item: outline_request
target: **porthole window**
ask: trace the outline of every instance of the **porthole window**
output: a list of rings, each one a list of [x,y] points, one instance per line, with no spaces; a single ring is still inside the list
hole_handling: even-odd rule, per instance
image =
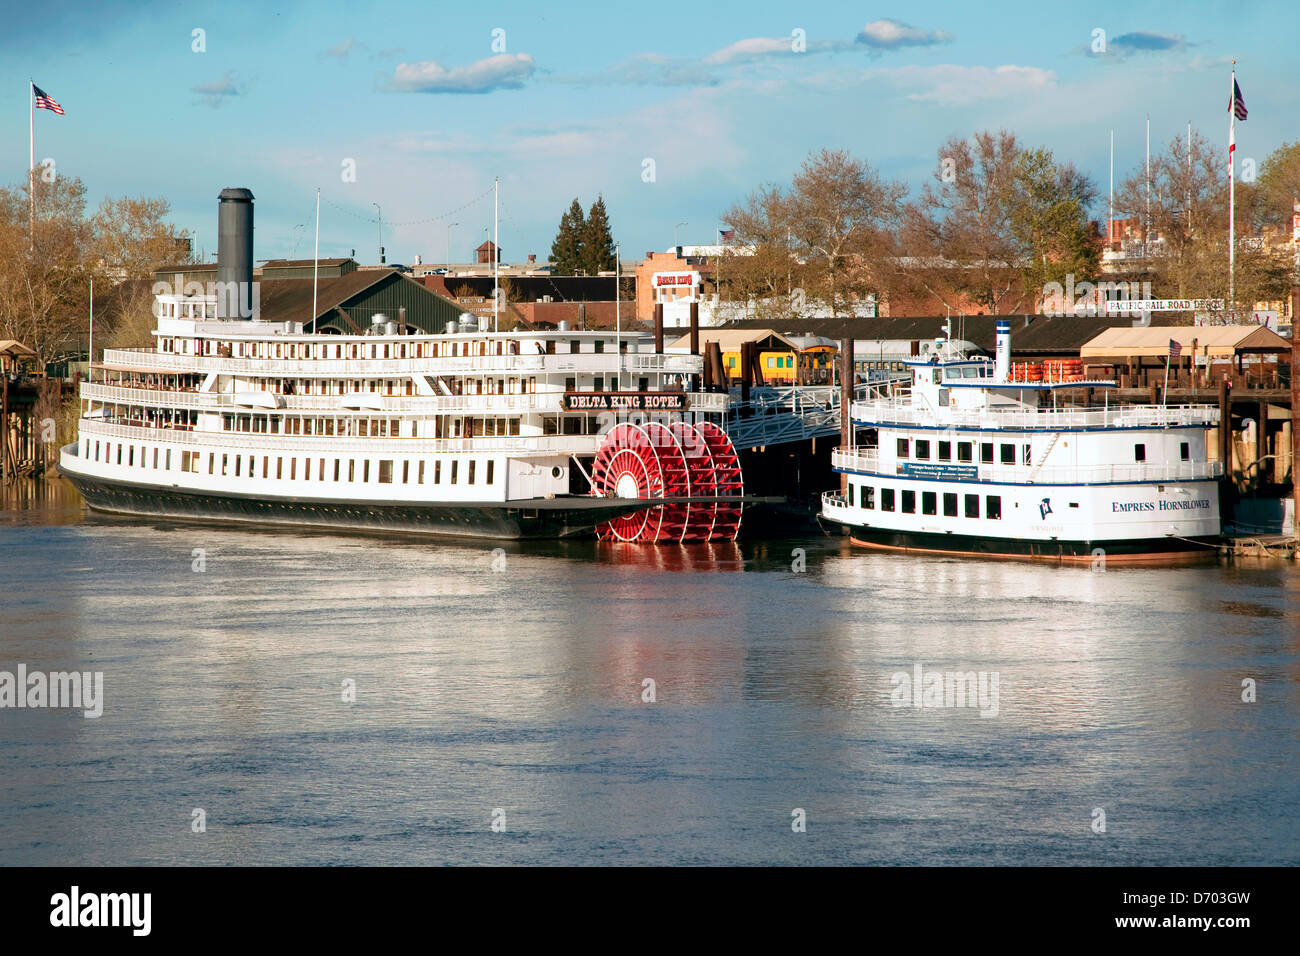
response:
[[[558,479],[562,476],[563,473],[561,468],[558,465],[552,468],[551,474],[553,478]]]

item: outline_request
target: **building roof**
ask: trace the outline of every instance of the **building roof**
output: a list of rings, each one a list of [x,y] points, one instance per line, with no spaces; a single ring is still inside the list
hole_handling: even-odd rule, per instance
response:
[[[32,358],[37,357],[38,353],[29,347],[15,340],[0,340],[0,355],[4,355],[19,358]]]
[[[1120,327],[1105,330],[1083,345],[1079,353],[1085,358],[1115,358],[1164,356],[1168,354],[1170,341],[1176,341],[1190,354],[1194,342],[1198,354],[1222,356],[1243,353],[1282,353],[1291,351],[1291,343],[1264,326],[1251,324],[1230,326]]]
[[[769,341],[791,350],[798,350],[796,343],[780,332],[767,327],[750,329],[741,329],[725,327],[712,327],[699,329],[699,339],[701,346],[708,342],[717,342],[722,352],[738,352],[742,344],[750,342],[764,342]],[[667,348],[688,348],[690,344],[690,336],[688,334],[668,344]]]
[[[1081,347],[1104,330],[1120,326],[1132,327],[1132,319],[1118,316],[1050,316],[1022,315],[1001,315],[951,316],[952,337],[969,341],[990,354],[994,351],[996,342],[996,324],[999,319],[1010,321],[1012,352],[1023,355],[1076,354]],[[877,317],[810,319],[800,318],[757,320],[741,320],[729,323],[728,328],[776,328],[788,335],[811,334],[830,338],[879,341],[902,340],[930,341],[945,337],[944,326],[948,319],[944,316],[917,316],[913,317]]]
[[[323,258],[318,260],[308,259],[272,259],[264,262],[263,268],[294,268],[311,267],[318,262],[322,266],[339,266],[352,261],[352,257],[340,257],[336,258]]]
[[[396,276],[401,282],[409,282],[420,295],[432,296],[459,310],[458,306],[397,270],[360,270],[333,277],[322,277],[316,284],[316,314],[312,317],[313,280],[309,278],[277,280],[261,284],[260,317],[265,322],[293,321],[305,323],[330,316],[343,304],[370,288]]]

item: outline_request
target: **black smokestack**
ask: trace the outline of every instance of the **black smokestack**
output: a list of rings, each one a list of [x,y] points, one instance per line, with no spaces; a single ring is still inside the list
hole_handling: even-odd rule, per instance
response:
[[[219,196],[217,291],[217,313],[219,318],[248,318],[253,297],[253,194],[247,188],[225,188]]]

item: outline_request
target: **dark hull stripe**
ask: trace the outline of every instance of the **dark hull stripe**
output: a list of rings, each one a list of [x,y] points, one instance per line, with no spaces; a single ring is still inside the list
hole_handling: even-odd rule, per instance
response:
[[[1156,564],[1210,560],[1217,557],[1216,538],[1156,538],[1098,541],[1046,541],[988,538],[966,535],[907,532],[857,526],[848,526],[852,541],[861,546],[882,550],[1042,561],[1061,564],[1092,564],[1097,558],[1093,551],[1103,551],[1106,565]]]
[[[562,507],[534,508],[487,504],[354,503],[219,495],[189,489],[108,482],[63,470],[91,508],[99,511],[142,517],[244,524],[273,524],[388,532],[424,533],[458,537],[504,539],[559,538],[588,532],[598,523],[616,515],[588,507],[568,509]]]

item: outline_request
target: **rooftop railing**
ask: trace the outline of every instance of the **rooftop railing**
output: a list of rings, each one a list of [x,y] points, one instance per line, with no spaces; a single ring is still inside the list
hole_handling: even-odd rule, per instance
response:
[[[944,468],[950,469],[950,480],[960,482],[972,481],[1011,484],[1056,485],[1095,484],[1209,480],[1220,477],[1223,472],[1222,463],[1217,461],[1180,461],[1041,467],[963,463],[920,463],[932,467],[933,474],[923,476],[945,481]],[[892,462],[882,467],[877,449],[859,449],[849,451],[833,450],[832,467],[874,474],[885,474],[903,477],[923,477],[914,473],[909,476],[903,466],[914,462]],[[976,477],[969,477],[973,468]]]
[[[894,398],[853,403],[851,416],[856,425],[899,425],[948,426],[990,430],[1008,429],[1049,430],[1084,428],[1162,427],[1185,425],[1214,425],[1219,421],[1219,409],[1212,405],[1122,405],[1086,408],[999,408],[965,409],[920,407],[912,403],[910,395],[905,394]]]

